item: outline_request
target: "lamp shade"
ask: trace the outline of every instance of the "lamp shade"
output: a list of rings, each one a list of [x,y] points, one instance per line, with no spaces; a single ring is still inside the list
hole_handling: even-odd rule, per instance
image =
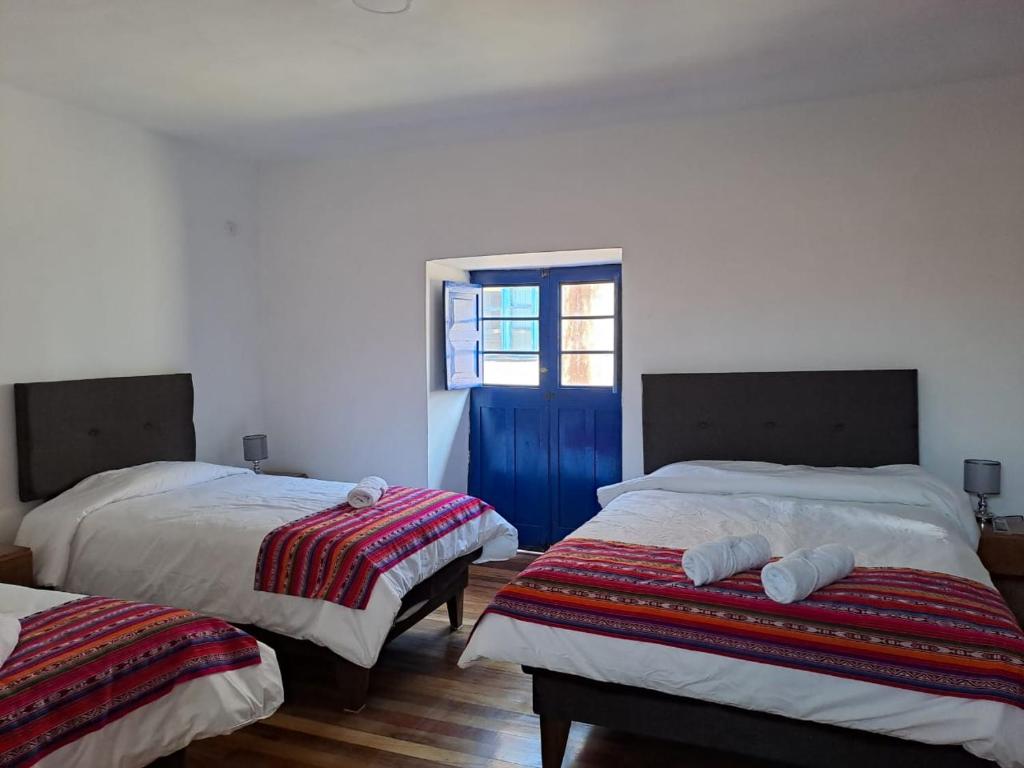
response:
[[[243,440],[244,459],[249,462],[266,460],[268,457],[268,443],[266,434],[244,435]]]
[[[1001,483],[1001,463],[997,461],[981,459],[966,459],[964,463],[964,476],[963,487],[966,492],[970,493],[991,495],[1000,493]]]

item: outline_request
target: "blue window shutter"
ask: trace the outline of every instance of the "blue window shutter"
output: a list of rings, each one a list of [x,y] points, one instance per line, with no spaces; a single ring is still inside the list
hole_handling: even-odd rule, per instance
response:
[[[472,388],[482,385],[482,352],[481,348],[482,332],[482,286],[445,280],[444,285],[446,373],[446,386],[448,390]]]

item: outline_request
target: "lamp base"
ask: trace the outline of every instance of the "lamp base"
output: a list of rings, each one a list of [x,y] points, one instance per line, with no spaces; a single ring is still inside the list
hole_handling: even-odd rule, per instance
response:
[[[255,460],[252,462],[253,466],[253,472],[256,474],[262,474],[262,470],[260,460]]]
[[[988,510],[987,494],[977,494],[978,498],[978,503],[975,512],[975,516],[980,528],[984,530],[991,528],[994,515]]]

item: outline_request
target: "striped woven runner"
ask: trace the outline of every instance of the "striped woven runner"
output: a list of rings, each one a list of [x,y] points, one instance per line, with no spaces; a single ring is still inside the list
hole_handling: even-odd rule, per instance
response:
[[[764,594],[758,571],[748,571],[709,586],[695,587],[680,568],[683,550],[572,538],[552,547],[498,593],[483,615],[491,613],[558,628],[668,646],[941,695],[993,700],[1024,708],[1024,634],[1001,596],[993,589],[964,578],[906,568],[856,568],[851,575],[819,591],[804,601],[786,605],[775,603]]]
[[[351,608],[366,609],[373,588],[380,576],[414,553],[491,509],[485,502],[471,496],[440,490],[395,486],[373,507],[356,509],[345,503],[288,523],[270,532],[263,540],[257,561],[254,586],[256,590],[329,601]]]

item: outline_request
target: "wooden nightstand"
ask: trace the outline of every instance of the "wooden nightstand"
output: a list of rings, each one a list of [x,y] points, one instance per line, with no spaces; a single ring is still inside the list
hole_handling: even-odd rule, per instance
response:
[[[5,583],[33,587],[33,569],[32,552],[29,548],[6,544],[0,544],[0,583]]]
[[[978,551],[979,557],[992,576],[994,582],[1020,621],[1024,624],[1024,533],[999,533],[986,529],[982,533]]]
[[[263,470],[262,474],[273,476],[282,476],[308,479],[309,475],[304,472],[277,470]]]

